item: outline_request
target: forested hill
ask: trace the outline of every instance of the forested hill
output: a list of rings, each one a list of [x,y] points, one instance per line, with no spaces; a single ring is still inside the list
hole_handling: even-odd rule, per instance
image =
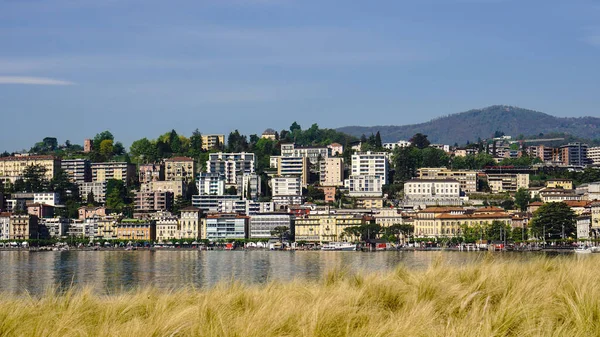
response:
[[[517,136],[522,135],[528,136],[532,135],[556,133],[566,133],[579,138],[592,139],[600,138],[600,118],[592,117],[566,118],[552,116],[541,112],[514,107],[497,105],[450,115],[434,119],[428,122],[419,124],[396,126],[374,126],[370,127],[350,126],[338,128],[337,130],[354,136],[359,137],[363,134],[367,135],[374,134],[379,131],[384,142],[394,142],[400,140],[407,140],[416,133],[422,133],[427,135],[429,140],[434,143],[455,144],[453,143],[464,144],[468,140],[472,142],[480,138],[484,139],[492,136],[496,131],[500,131],[507,135]]]

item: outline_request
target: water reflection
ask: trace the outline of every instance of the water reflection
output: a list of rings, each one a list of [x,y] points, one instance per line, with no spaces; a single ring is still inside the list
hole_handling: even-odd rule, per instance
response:
[[[0,251],[0,292],[38,294],[50,287],[66,289],[72,286],[90,286],[102,293],[112,293],[137,287],[154,286],[165,289],[174,289],[192,286],[198,288],[210,286],[222,281],[238,281],[246,283],[263,283],[273,280],[285,281],[297,278],[310,280],[319,279],[325,272],[338,268],[343,268],[353,272],[373,273],[389,271],[400,265],[413,269],[425,269],[437,258],[450,265],[461,265],[475,262],[485,257],[485,252],[382,252],[374,253],[306,251],[286,252],[254,251],[72,251],[47,252]],[[536,254],[501,253],[493,256],[499,259],[529,259]]]

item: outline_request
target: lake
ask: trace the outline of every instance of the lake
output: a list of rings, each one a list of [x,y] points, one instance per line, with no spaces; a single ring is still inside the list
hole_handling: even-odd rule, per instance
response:
[[[50,252],[0,251],[0,293],[24,293],[39,294],[51,287],[65,289],[74,286],[90,286],[100,293],[112,293],[137,287],[154,286],[165,289],[173,289],[192,286],[197,288],[214,286],[218,282],[235,280],[247,283],[263,283],[273,280],[290,280],[297,278],[312,280],[321,278],[324,273],[337,268],[345,268],[352,272],[359,271],[366,273],[391,271],[399,265],[417,269],[425,269],[435,260],[440,258],[450,265],[462,265],[480,261],[488,252],[393,251],[370,253],[329,251],[211,251],[172,250],[168,251],[54,251]],[[528,259],[539,254],[535,253],[506,253],[493,253],[500,258]]]

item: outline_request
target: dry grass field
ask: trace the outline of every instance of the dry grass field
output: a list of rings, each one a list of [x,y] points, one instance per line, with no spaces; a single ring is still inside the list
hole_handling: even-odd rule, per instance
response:
[[[301,336],[581,336],[600,336],[600,254],[512,261],[491,256],[478,263],[456,268],[445,264],[441,259],[426,270],[414,271],[399,267],[394,272],[367,275],[346,273],[342,270],[331,271],[318,282],[301,281],[275,282],[264,285],[244,285],[240,283],[224,283],[208,290],[184,289],[168,291],[149,288],[109,295],[99,295],[92,289],[74,289],[64,292],[48,291],[42,296],[4,295],[0,297],[0,336]]]

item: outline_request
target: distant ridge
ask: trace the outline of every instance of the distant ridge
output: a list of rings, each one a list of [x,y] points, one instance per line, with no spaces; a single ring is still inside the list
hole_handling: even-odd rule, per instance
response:
[[[398,126],[373,126],[369,127],[353,126],[341,127],[336,130],[358,137],[363,134],[367,135],[374,134],[379,131],[384,142],[394,142],[400,140],[407,140],[417,132],[428,135],[429,140],[435,143],[454,144],[454,143],[463,144],[468,140],[473,142],[480,138],[489,138],[497,131],[501,131],[508,135],[515,137],[522,134],[526,136],[555,133],[565,133],[578,138],[593,139],[600,139],[600,118],[592,117],[556,117],[537,111],[510,106],[500,105],[495,105],[489,107],[438,117],[424,123]]]

